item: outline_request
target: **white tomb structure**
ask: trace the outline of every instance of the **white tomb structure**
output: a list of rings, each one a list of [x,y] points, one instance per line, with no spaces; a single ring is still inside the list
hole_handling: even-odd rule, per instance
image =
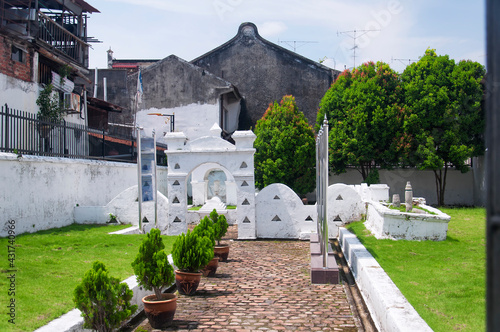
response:
[[[226,178],[223,185],[226,203],[236,203],[238,234],[238,239],[256,239],[254,159],[255,150],[253,146],[256,136],[252,131],[236,131],[233,135],[234,145],[222,139],[220,128],[216,123],[210,130],[211,135],[202,137],[189,141],[185,134],[181,132],[166,133],[164,140],[168,147],[167,153],[168,169],[167,182],[169,207],[168,214],[168,235],[177,235],[187,231],[188,183],[191,175],[193,203],[200,205],[208,200],[221,194],[221,180],[215,176],[212,185],[209,184],[211,175],[215,169],[223,172]]]

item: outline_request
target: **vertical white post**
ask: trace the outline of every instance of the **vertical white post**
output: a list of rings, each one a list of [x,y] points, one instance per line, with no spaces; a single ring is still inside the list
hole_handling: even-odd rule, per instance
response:
[[[93,97],[96,98],[97,98],[98,81],[98,69],[96,66],[95,71],[94,84],[94,88]]]
[[[137,151],[137,158],[138,180],[138,203],[139,221],[138,226],[139,224],[139,230],[142,232],[142,199],[142,195],[141,162],[141,132],[140,134],[141,129],[137,126],[136,129]]]
[[[327,200],[328,178],[328,122],[325,114],[325,118],[317,137],[316,146],[316,172],[317,178],[316,182],[317,194],[317,203],[318,225],[317,223],[318,234],[323,262],[323,268],[327,268],[329,242],[328,225]]]
[[[158,218],[158,214],[157,212],[158,208],[157,200],[158,202],[157,177],[156,179],[157,173],[156,167],[157,165],[156,142],[156,136],[154,128],[152,133],[153,135],[154,145],[153,143],[154,151],[154,163],[153,167],[154,187],[154,193],[153,191],[154,199],[154,203],[155,223],[155,228],[158,228],[157,220]]]
[[[108,102],[106,101],[108,101],[107,94],[107,79],[105,76],[103,79],[103,85],[104,101]]]
[[[327,268],[329,243],[328,224],[327,202],[328,202],[327,196],[328,180],[328,137],[329,133],[328,126],[328,122],[325,113],[325,117],[323,125],[323,130],[322,145],[323,151],[322,156],[323,162],[322,173],[323,171],[322,177],[323,191],[322,189],[323,199],[323,244],[323,268]]]

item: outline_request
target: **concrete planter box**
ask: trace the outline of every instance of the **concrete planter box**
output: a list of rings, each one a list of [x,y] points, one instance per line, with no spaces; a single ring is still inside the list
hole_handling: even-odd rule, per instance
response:
[[[366,228],[372,232],[377,239],[392,239],[396,240],[400,239],[411,240],[425,240],[442,241],[446,239],[448,226],[451,217],[439,210],[421,203],[419,207],[435,213],[435,215],[426,213],[405,213],[393,210],[382,204],[377,202],[371,201],[367,203],[367,219],[365,223]]]

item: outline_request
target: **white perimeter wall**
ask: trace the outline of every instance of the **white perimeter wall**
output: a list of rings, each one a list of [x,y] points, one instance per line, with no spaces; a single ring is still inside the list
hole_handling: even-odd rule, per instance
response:
[[[137,184],[137,166],[133,164],[97,161],[29,156],[24,156],[18,159],[15,154],[0,153],[0,237],[7,236],[6,225],[9,220],[16,220],[16,234],[65,226],[73,223],[73,211],[76,204],[83,206],[104,206],[125,189]],[[159,191],[166,194],[165,182],[161,179],[166,177],[166,167],[159,167],[157,171]]]
[[[390,188],[390,200],[393,194],[399,194],[402,201],[404,201],[405,185],[410,180],[413,190],[413,197],[424,197],[428,205],[437,205],[437,200],[435,178],[433,171],[422,171],[414,169],[400,169],[391,171],[383,170],[379,170],[380,179],[380,183],[387,184]],[[471,169],[468,173],[462,173],[456,170],[448,170],[445,193],[445,204],[450,205],[465,205],[470,206],[483,204],[475,189],[479,184],[475,184],[474,175],[475,170]],[[361,174],[356,170],[352,169],[348,169],[347,173],[336,175],[330,174],[329,179],[329,184],[342,183],[350,185],[356,185],[362,182]]]

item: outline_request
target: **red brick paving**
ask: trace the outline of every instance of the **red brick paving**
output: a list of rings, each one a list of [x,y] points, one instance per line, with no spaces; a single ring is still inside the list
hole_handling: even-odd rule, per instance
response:
[[[310,281],[309,262],[309,241],[230,241],[230,251],[228,263],[220,262],[215,278],[203,278],[195,296],[179,296],[177,309],[172,326],[164,331],[229,331],[233,332],[244,331],[357,331],[356,320],[351,310],[342,285],[312,285]],[[152,329],[146,318],[134,331],[160,331]],[[236,237],[236,226],[231,226],[226,238]]]

